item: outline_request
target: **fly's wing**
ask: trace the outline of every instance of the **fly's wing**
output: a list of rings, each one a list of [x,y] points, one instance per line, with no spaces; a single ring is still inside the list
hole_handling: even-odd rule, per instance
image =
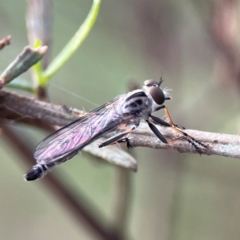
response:
[[[121,116],[116,113],[115,108],[116,104],[118,104],[118,98],[88,113],[79,119],[76,120],[60,129],[44,139],[37,147],[34,156],[37,162],[41,164],[52,163],[58,160],[68,159],[74,155],[80,150],[84,147],[108,132],[116,129],[122,122]]]

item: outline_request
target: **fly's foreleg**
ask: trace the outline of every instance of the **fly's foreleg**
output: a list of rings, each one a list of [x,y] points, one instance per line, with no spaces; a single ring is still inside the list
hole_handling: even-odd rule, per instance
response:
[[[155,116],[151,115],[150,114],[150,119],[153,120],[154,123],[162,125],[167,127],[171,127],[171,125],[167,122]]]
[[[125,136],[131,133],[135,130],[137,126],[135,125],[133,126],[129,129],[112,137],[109,138],[103,142],[99,145],[99,148],[109,145],[115,144],[117,143],[126,142],[128,148],[131,148],[132,147],[130,143],[128,138]]]
[[[161,119],[155,116],[151,115],[150,116],[150,117],[153,121],[154,122],[161,125],[165,126],[170,127],[173,125],[177,127],[177,128],[184,129],[185,129],[184,127],[177,125],[173,123],[168,111],[166,107],[164,105],[160,107],[156,110],[159,110],[163,108],[164,108],[166,117],[167,117],[168,122]]]
[[[167,127],[170,127],[175,131],[182,135],[182,136],[177,138],[170,141],[168,141],[168,143],[172,143],[179,140],[185,139],[191,144],[195,147],[196,151],[201,154],[201,150],[199,146],[200,146],[206,149],[208,148],[208,146],[197,140],[191,136],[181,130],[186,128],[184,128],[179,126],[175,124],[174,124],[166,107],[164,105],[159,109],[164,109],[166,117],[167,117],[168,122],[165,121],[161,119],[151,115],[150,118],[151,119],[156,123]]]

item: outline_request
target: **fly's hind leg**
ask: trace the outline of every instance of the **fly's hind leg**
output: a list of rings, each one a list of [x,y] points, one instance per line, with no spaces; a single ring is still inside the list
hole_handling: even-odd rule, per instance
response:
[[[127,135],[134,131],[135,130],[137,126],[135,125],[133,126],[129,129],[112,137],[109,138],[103,142],[99,145],[99,148],[101,148],[105,146],[114,144],[124,142],[126,142],[128,148],[131,148],[132,147],[130,143],[129,138],[125,136]]]
[[[202,152],[197,150],[200,150],[196,144],[196,143],[204,148],[208,149],[208,146],[199,141],[186,133],[181,130],[181,127],[179,127],[173,123],[167,108],[165,106],[164,109],[166,116],[168,120],[171,125],[171,128],[177,132],[183,135],[187,140],[187,141],[193,145],[200,154]]]

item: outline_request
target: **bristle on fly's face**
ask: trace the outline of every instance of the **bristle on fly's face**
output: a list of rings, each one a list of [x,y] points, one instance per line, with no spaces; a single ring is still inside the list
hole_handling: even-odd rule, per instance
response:
[[[165,100],[170,100],[173,98],[171,97],[169,92],[173,90],[172,89],[166,88],[165,89],[164,87],[163,92],[165,96]]]

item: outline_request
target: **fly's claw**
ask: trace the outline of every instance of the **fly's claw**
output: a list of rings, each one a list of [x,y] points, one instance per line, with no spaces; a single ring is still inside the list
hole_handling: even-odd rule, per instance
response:
[[[185,133],[183,134],[185,135],[180,138],[185,139],[195,148],[196,152],[200,154],[200,155],[207,152],[209,148],[209,145],[207,145],[198,140],[191,136]]]
[[[130,142],[130,139],[128,137],[126,140],[126,145],[128,149],[134,148],[133,147]]]
[[[181,130],[185,130],[186,128],[182,126],[180,126],[176,124],[174,124],[175,127],[180,129]]]
[[[197,143],[202,147],[197,149],[200,149],[198,150],[196,149],[199,154],[202,155],[200,154],[205,153],[209,150],[209,146],[207,143],[207,145],[202,143],[202,142],[195,139]]]
[[[126,137],[127,138],[124,138],[118,141],[118,143],[124,143],[122,142],[126,143],[126,147],[129,149],[133,148],[133,147],[130,142],[130,138]]]

